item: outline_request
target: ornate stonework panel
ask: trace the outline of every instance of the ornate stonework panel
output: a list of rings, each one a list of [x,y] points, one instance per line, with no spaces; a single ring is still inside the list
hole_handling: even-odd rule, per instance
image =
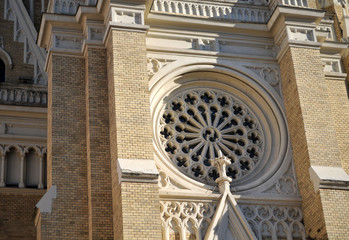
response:
[[[189,202],[183,201],[184,202],[176,201],[160,201],[161,211],[161,216],[163,232],[163,239],[180,239],[184,240],[195,239],[202,239],[205,234],[213,216],[215,212],[216,207],[216,203],[210,202],[197,202],[193,201]]]
[[[206,89],[202,88],[182,92],[168,100],[161,119],[160,118],[161,132],[161,139],[167,153],[173,164],[177,166],[180,171],[188,176],[204,183],[215,185],[215,181],[219,176],[217,169],[213,166],[211,161],[218,157],[218,152],[222,151],[225,156],[229,157],[232,163],[227,167],[227,175],[234,179],[239,179],[244,177],[254,170],[258,165],[263,153],[264,144],[263,141],[263,133],[259,126],[258,120],[252,111],[238,99],[230,94],[216,89]]]
[[[252,66],[245,66],[263,79],[273,87],[279,95],[281,95],[279,82],[280,84],[280,79],[279,70],[275,68],[270,67]]]
[[[174,60],[165,59],[161,59],[148,57],[147,60],[148,76],[150,77],[154,75],[156,73],[162,68],[168,64],[174,61]]]
[[[240,207],[250,226],[253,231],[258,239],[270,239],[274,240],[281,239],[291,239],[298,240],[305,239],[305,234],[304,227],[302,223],[302,212],[300,207],[290,206],[282,206],[260,205],[250,205],[244,204],[239,206]]]

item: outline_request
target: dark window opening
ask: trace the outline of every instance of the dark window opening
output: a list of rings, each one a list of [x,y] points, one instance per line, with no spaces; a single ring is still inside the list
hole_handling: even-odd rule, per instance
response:
[[[4,62],[0,59],[0,82],[5,82],[5,66]]]

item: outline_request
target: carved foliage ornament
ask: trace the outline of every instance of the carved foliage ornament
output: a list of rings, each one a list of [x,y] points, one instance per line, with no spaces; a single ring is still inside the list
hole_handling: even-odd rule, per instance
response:
[[[215,180],[220,176],[216,167],[212,165],[212,160],[218,157],[218,152],[222,151],[223,155],[227,157],[231,160],[231,164],[227,168],[226,174],[234,180],[243,178],[252,172],[258,165],[263,154],[262,150],[264,146],[263,135],[259,122],[253,112],[244,104],[240,100],[225,92],[215,89],[196,88],[195,90],[188,90],[180,93],[168,100],[160,120],[160,136],[163,146],[168,157],[177,168],[183,173],[188,176],[206,184],[215,185]]]

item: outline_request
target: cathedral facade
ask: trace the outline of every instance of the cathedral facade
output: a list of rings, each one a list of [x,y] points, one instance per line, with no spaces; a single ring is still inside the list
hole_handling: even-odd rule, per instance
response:
[[[349,6],[345,1],[329,0],[228,0],[216,1],[176,0],[59,0],[39,1],[3,0],[0,41],[0,239],[162,239],[166,240],[295,239],[349,239],[349,129],[348,68]]]

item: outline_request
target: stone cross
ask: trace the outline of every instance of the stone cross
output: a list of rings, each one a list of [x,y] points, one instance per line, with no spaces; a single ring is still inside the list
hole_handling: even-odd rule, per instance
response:
[[[221,194],[225,193],[226,191],[230,191],[230,183],[232,180],[231,178],[227,176],[226,171],[227,165],[230,165],[231,163],[230,159],[228,157],[224,156],[221,150],[219,150],[218,153],[218,158],[216,158],[212,160],[211,161],[214,166],[217,167],[219,174],[220,177],[216,179],[216,184],[217,182],[219,186],[219,190]]]

